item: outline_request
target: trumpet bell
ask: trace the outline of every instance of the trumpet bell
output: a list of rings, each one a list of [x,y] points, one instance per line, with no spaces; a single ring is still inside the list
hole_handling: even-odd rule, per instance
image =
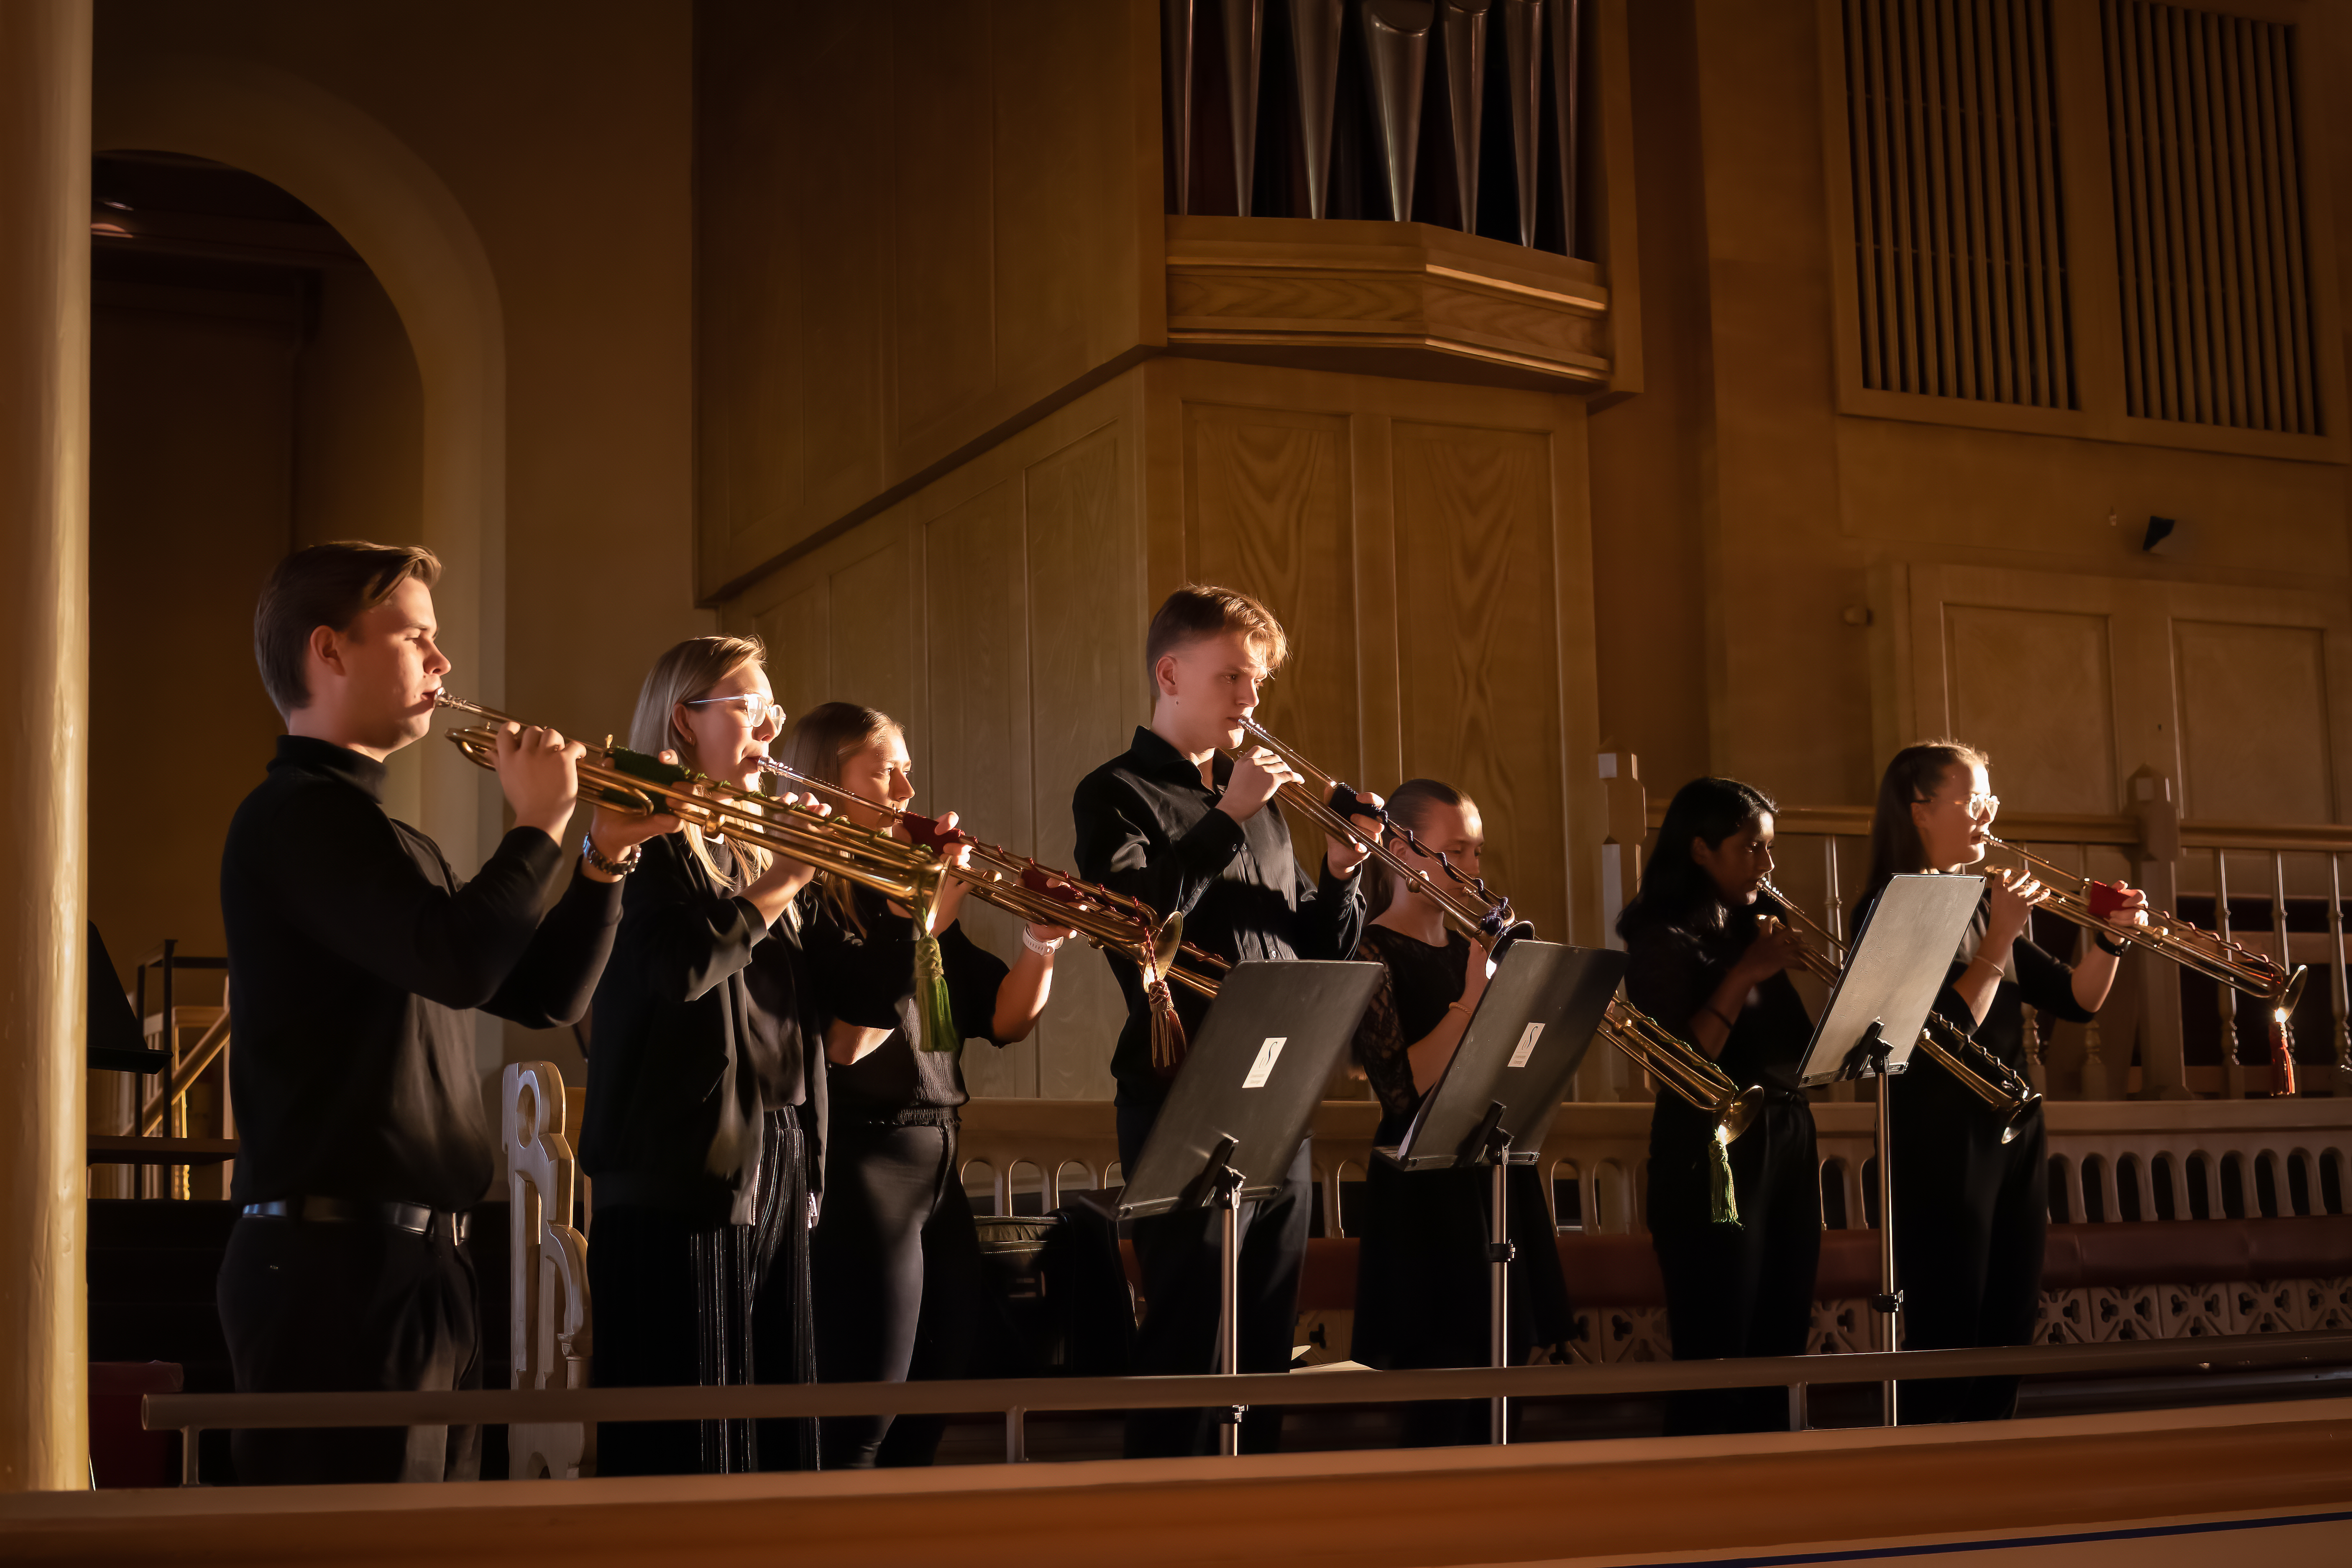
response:
[[[1760,1112],[1764,1102],[1764,1094],[1760,1085],[1746,1089],[1727,1097],[1717,1111],[1717,1126],[1725,1144],[1737,1142]]]
[[[2274,1005],[2283,1015],[2291,1016],[2297,1008],[2308,977],[2307,966],[2296,965],[2282,994]]]
[[[1184,922],[1182,913],[1179,911],[1167,916],[1155,935],[1154,947],[1157,973],[1162,975],[1170,973],[1182,947]]]

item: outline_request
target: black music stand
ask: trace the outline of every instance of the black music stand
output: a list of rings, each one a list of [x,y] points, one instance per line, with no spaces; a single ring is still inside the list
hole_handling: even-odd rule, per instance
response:
[[[1580,949],[1522,939],[1508,944],[1444,1074],[1423,1100],[1399,1146],[1374,1152],[1403,1172],[1481,1166],[1490,1168],[1490,1365],[1505,1366],[1508,1349],[1508,1272],[1514,1255],[1508,1215],[1507,1167],[1536,1164],[1542,1142],[1628,963],[1624,952]],[[1491,1399],[1490,1442],[1507,1444],[1507,1397]]]
[[[1238,1371],[1237,1207],[1275,1195],[1305,1135],[1324,1086],[1348,1047],[1382,975],[1378,963],[1328,961],[1253,962],[1237,964],[1224,976],[1118,1203],[1118,1218],[1149,1217],[1182,1208],[1213,1207],[1221,1212],[1221,1321],[1216,1372],[1229,1375]],[[1235,1405],[1223,1417],[1220,1452],[1236,1456],[1243,1407]]]
[[[1800,1082],[1810,1086],[1869,1078],[1876,1079],[1876,1153],[1881,1239],[1882,1289],[1871,1304],[1881,1320],[1886,1349],[1898,1349],[1903,1297],[1897,1284],[1895,1259],[1889,1079],[1904,1070],[1946,977],[1954,953],[1982,896],[1984,879],[1975,876],[1907,875],[1892,878],[1849,949],[1847,964],[1832,987],[1819,1026],[1801,1063]],[[1891,1379],[1882,1384],[1885,1426],[1896,1426],[1896,1384]]]

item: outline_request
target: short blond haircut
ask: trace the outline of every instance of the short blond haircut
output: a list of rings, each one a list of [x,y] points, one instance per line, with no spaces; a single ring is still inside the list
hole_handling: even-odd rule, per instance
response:
[[[1147,636],[1146,670],[1157,694],[1157,666],[1161,657],[1192,643],[1239,631],[1270,675],[1286,660],[1289,651],[1286,635],[1276,617],[1259,600],[1240,591],[1212,584],[1191,584],[1175,590],[1155,613]]]

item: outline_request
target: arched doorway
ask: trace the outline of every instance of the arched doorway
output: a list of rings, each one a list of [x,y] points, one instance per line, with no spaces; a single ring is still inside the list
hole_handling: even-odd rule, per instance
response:
[[[352,105],[291,74],[255,63],[179,55],[110,60],[97,85],[92,148],[100,154],[136,149],[191,155],[257,176],[289,195],[331,226],[381,283],[413,347],[420,387],[421,477],[417,535],[440,554],[447,570],[436,599],[446,647],[457,666],[452,685],[495,703],[504,695],[505,351],[502,312],[488,260],[466,213],[432,169],[381,124]],[[474,866],[500,834],[499,797],[451,748],[422,747],[418,822],[459,866]]]

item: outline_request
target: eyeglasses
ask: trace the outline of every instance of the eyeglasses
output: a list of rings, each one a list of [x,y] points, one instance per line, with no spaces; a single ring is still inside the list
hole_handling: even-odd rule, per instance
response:
[[[2001,799],[1995,794],[1972,794],[1959,802],[1969,817],[1990,820],[1998,814]],[[1917,804],[1929,805],[1937,804],[1931,798],[1920,800]]]
[[[758,730],[772,723],[780,730],[786,717],[785,711],[771,699],[754,693],[686,700],[682,705],[694,707],[708,706],[728,708],[735,713],[749,730]]]

